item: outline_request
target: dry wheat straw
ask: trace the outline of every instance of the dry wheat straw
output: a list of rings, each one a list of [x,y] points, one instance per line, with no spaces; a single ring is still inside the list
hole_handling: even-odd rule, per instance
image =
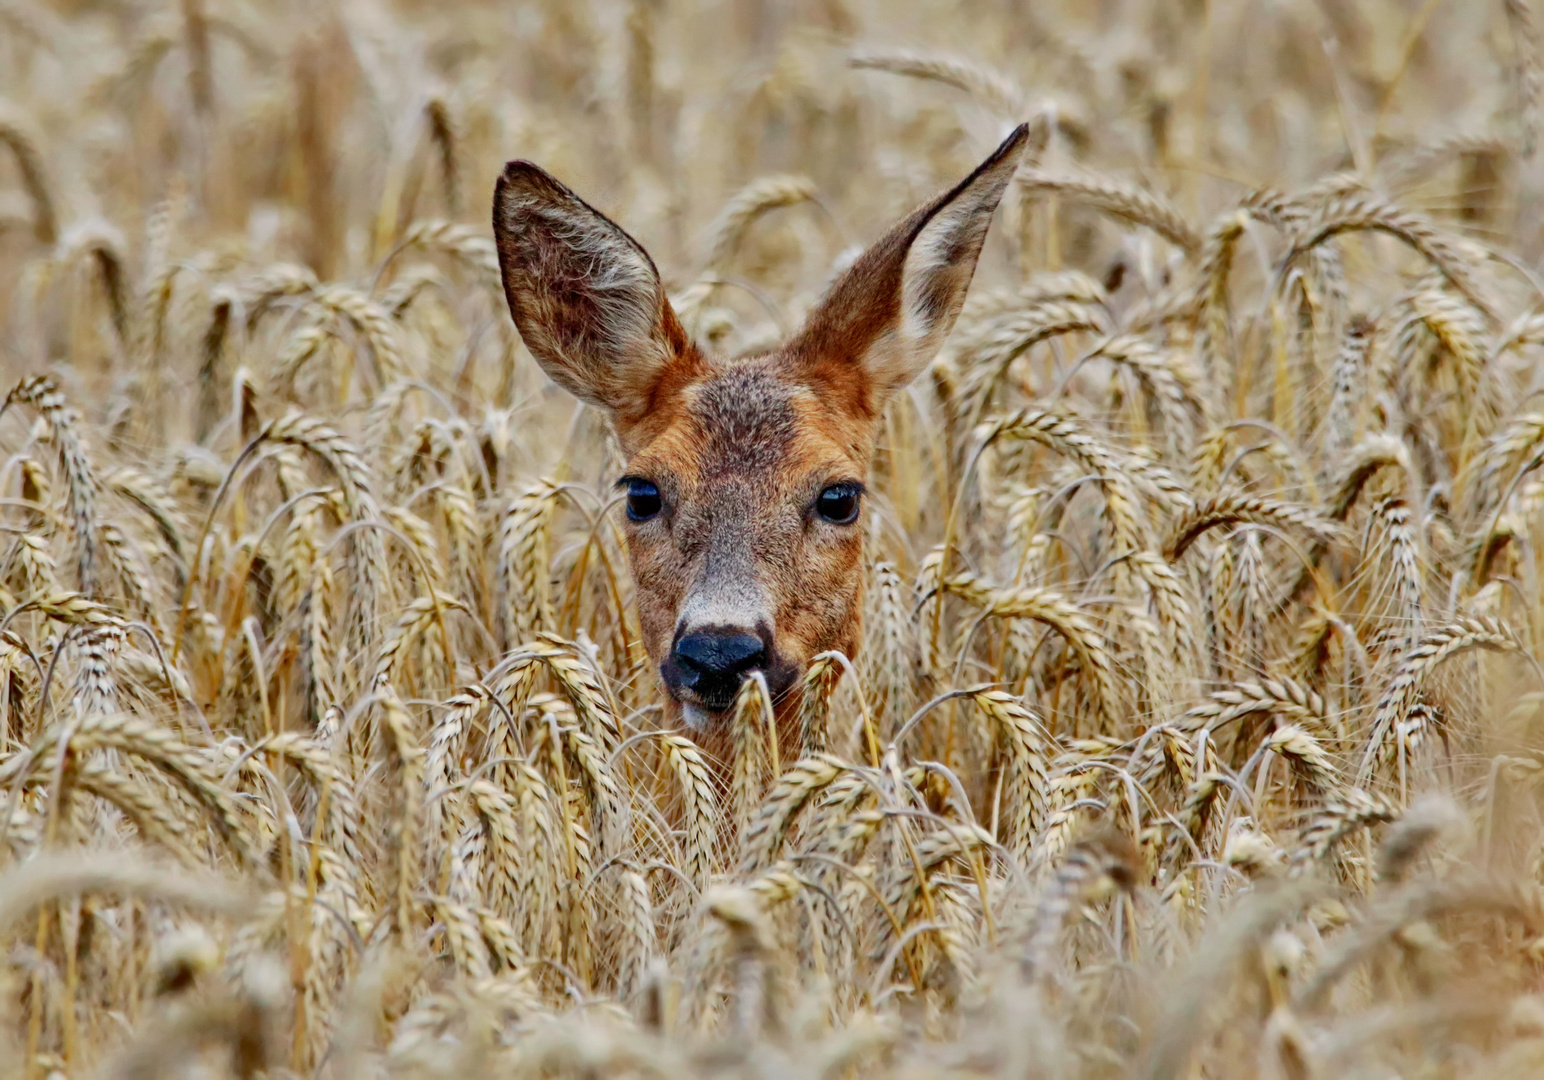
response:
[[[555,629],[549,584],[550,562],[548,535],[560,488],[551,482],[543,481],[529,487],[513,500],[499,527],[498,569],[503,593],[503,624],[506,643],[512,645],[537,633]]]
[[[1537,152],[1541,123],[1540,110],[1544,100],[1544,59],[1540,55],[1540,32],[1536,16],[1529,0],[1506,0],[1503,6],[1514,35],[1514,64],[1519,117],[1523,134],[1522,151],[1525,159],[1532,159]]]
[[[0,143],[4,143],[12,153],[22,182],[32,206],[32,222],[35,238],[40,244],[53,245],[58,237],[58,218],[51,194],[38,135],[29,122],[13,108],[7,107],[0,114]]]
[[[461,157],[460,150],[461,136],[458,122],[449,102],[443,96],[434,95],[424,104],[424,119],[430,138],[438,153],[442,188],[447,212],[454,218],[461,214]]]
[[[30,404],[42,414],[52,428],[52,436],[57,445],[65,478],[68,505],[75,534],[77,574],[80,591],[91,596],[96,590],[98,536],[95,510],[97,485],[93,470],[75,428],[75,417],[52,380],[46,377],[34,377],[22,381],[8,394],[4,408],[21,401]]]
[[[1299,226],[1286,259],[1285,265],[1341,233],[1374,230],[1398,237],[1427,259],[1460,293],[1493,323],[1499,320],[1476,276],[1471,259],[1447,237],[1421,216],[1362,191],[1353,191],[1328,200]]]
[[[1302,531],[1314,539],[1327,541],[1337,535],[1334,523],[1323,519],[1309,508],[1276,501],[1233,494],[1225,494],[1213,497],[1197,505],[1176,527],[1164,546],[1164,555],[1172,562],[1181,558],[1193,543],[1212,529],[1243,524],[1273,527],[1284,532]]]
[[[828,723],[832,697],[840,680],[852,666],[842,653],[828,652],[813,657],[805,674],[801,704],[800,727],[800,745],[803,752],[825,752],[829,743]]]
[[[939,54],[910,51],[862,51],[853,54],[848,61],[852,67],[886,72],[909,77],[943,83],[966,92],[1005,118],[1018,120],[1022,111],[1023,91],[1005,76],[978,63]]]
[[[982,608],[984,616],[999,618],[1033,619],[1058,631],[1087,667],[1095,684],[1094,704],[1098,713],[1112,723],[1120,716],[1124,699],[1104,637],[1083,610],[1056,591],[1045,588],[996,589],[972,575],[962,574],[949,579],[947,590]]]
[[[1030,408],[993,421],[979,429],[978,440],[983,449],[999,438],[1031,439],[1073,460],[1100,478],[1117,545],[1121,550],[1134,551],[1146,548],[1149,526],[1132,479],[1132,465],[1128,458],[1084,430],[1083,426],[1069,417],[1042,409]]]
[[[968,380],[962,392],[972,402],[971,423],[979,423],[999,386],[1007,376],[1014,362],[1038,344],[1065,335],[1081,332],[1105,333],[1108,319],[1098,307],[1074,300],[1048,299],[1040,303],[981,321],[960,334],[944,353],[945,365],[965,367]],[[949,368],[934,364],[935,377]]]
[[[1129,889],[1135,880],[1134,854],[1126,837],[1111,833],[1093,836],[1072,846],[1043,890],[1036,907],[1019,962],[1021,978],[1041,978],[1048,972],[1058,939],[1073,908],[1091,894],[1110,887]]]
[[[725,205],[707,231],[708,256],[706,266],[710,272],[726,273],[735,253],[752,224],[770,211],[807,202],[816,199],[815,183],[806,176],[774,175],[757,179],[736,193]]]
[[[1088,174],[1063,174],[1041,169],[1030,168],[1019,171],[1015,181],[1027,192],[1033,194],[1055,194],[1086,203],[1104,212],[1152,229],[1188,253],[1193,255],[1203,247],[1203,240],[1198,230],[1162,197],[1108,176]]]
[[[1003,777],[999,797],[997,841],[1027,861],[1039,827],[1045,821],[1048,797],[1048,747],[1043,725],[1024,704],[1003,691],[982,689],[971,694],[971,699],[994,726],[1000,751],[998,765]]]
[[[1420,699],[1426,679],[1434,669],[1449,657],[1475,648],[1502,653],[1520,651],[1521,645],[1495,620],[1476,617],[1464,617],[1427,631],[1402,658],[1377,703],[1358,770],[1358,786],[1364,786],[1397,755],[1403,760],[1402,735],[1396,745],[1389,745],[1389,737],[1404,721]]]
[[[496,252],[492,243],[476,229],[449,221],[434,220],[414,222],[403,235],[397,251],[421,250],[441,253],[458,263],[481,285],[502,296],[502,283],[499,273]],[[396,310],[393,304],[385,304],[389,310]]]
[[[761,802],[759,810],[741,836],[742,853],[741,872],[751,876],[772,865],[777,859],[785,837],[800,811],[849,768],[846,762],[830,754],[820,754],[797,762],[783,773]]]
[[[660,739],[667,764],[682,790],[685,842],[685,863],[687,875],[697,889],[705,890],[711,878],[718,824],[719,806],[708,763],[701,751],[691,740],[671,732],[663,732]]]
[[[386,738],[382,739],[397,787],[397,803],[388,820],[389,843],[394,855],[391,873],[393,888],[390,912],[394,930],[406,940],[416,932],[415,906],[412,896],[419,856],[418,845],[418,815],[422,800],[422,777],[424,752],[418,744],[409,713],[388,683],[375,690]]]

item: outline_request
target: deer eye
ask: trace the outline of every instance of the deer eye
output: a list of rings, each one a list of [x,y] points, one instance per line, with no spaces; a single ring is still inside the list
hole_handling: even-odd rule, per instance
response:
[[[627,488],[626,501],[628,518],[636,523],[646,521],[657,515],[662,510],[662,501],[657,485],[644,479],[630,478],[625,481]]]
[[[861,493],[861,489],[858,485],[850,483],[839,483],[828,486],[822,490],[815,502],[816,513],[823,519],[834,524],[845,525],[854,522],[858,515]]]

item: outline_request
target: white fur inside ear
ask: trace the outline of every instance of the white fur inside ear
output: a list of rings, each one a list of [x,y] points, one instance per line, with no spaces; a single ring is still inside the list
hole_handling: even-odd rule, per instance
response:
[[[992,186],[985,192],[969,190],[935,214],[914,240],[904,262],[901,304],[901,335],[910,363],[920,369],[935,355],[952,328],[963,303],[1000,191]]]

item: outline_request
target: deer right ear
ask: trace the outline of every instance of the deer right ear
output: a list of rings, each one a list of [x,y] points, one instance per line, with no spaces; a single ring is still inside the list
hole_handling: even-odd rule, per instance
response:
[[[786,361],[796,376],[820,388],[827,401],[842,401],[854,413],[877,416],[890,396],[917,376],[932,359],[952,329],[963,304],[992,217],[1017,168],[1029,136],[1029,125],[1021,125],[963,181],[895,226],[852,264],[808,315],[803,331],[787,346]]]
[[[634,239],[541,168],[527,161],[509,162],[495,187],[493,225],[502,277],[511,314],[524,342],[548,376],[581,400],[607,410],[625,425],[648,413],[660,388],[672,374],[689,374],[697,365],[697,352],[670,306],[653,261]]]

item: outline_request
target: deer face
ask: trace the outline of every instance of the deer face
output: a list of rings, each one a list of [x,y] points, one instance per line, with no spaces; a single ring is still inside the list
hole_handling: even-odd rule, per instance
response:
[[[493,221],[508,302],[524,342],[550,377],[578,398],[609,413],[628,464],[618,485],[625,493],[626,532],[646,650],[658,667],[676,716],[688,727],[717,740],[742,680],[762,672],[774,697],[785,742],[803,670],[818,652],[835,649],[853,656],[859,643],[864,485],[875,436],[886,402],[929,363],[957,318],[994,210],[1017,164],[1025,133],[1022,127],[960,185],[903,220],[837,280],[791,341],[763,357],[733,361],[709,358],[690,341],[671,308],[652,260],[632,238],[541,169],[527,162],[510,162],[496,188]]]
[[[861,503],[873,422],[826,408],[818,389],[789,376],[779,355],[713,370],[684,390],[659,432],[631,456],[623,483],[627,490],[628,541],[646,647],[660,661],[662,678],[690,726],[703,727],[731,705],[745,673],[761,670],[775,698],[784,697],[813,655],[830,648],[850,653],[856,648],[862,561]]]

